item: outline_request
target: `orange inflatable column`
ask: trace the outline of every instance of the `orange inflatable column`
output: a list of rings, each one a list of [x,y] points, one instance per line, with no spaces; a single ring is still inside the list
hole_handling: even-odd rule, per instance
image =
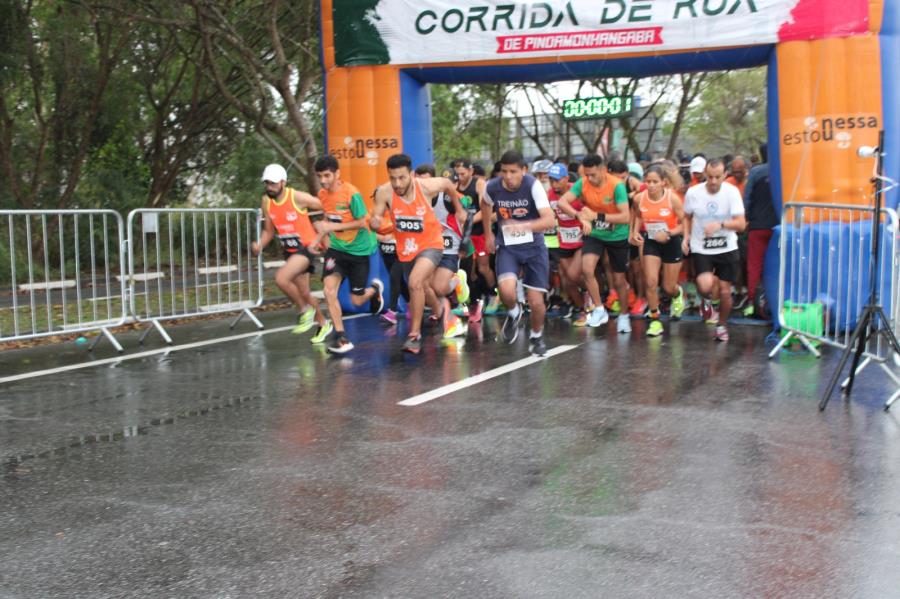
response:
[[[872,161],[856,157],[856,150],[862,145],[877,145],[878,132],[883,126],[881,94],[881,72],[878,37],[872,33],[853,37],[783,43],[777,47],[780,126],[780,151],[783,201],[854,204],[868,204],[871,200]]]

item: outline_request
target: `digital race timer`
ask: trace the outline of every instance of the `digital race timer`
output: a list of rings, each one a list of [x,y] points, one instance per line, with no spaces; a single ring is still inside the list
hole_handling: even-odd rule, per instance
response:
[[[629,116],[633,114],[634,102],[634,96],[611,96],[603,97],[570,99],[563,101],[563,118],[567,120],[606,118]]]

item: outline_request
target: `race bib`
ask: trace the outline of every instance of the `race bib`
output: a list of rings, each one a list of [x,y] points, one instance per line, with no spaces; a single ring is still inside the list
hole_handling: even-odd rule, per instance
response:
[[[727,237],[717,237],[708,237],[704,238],[703,243],[703,248],[708,250],[717,249],[724,249],[727,245]]]
[[[442,238],[444,251],[447,253],[453,253],[459,249],[459,239],[455,236],[450,234],[446,234],[442,236]]]
[[[504,225],[502,229],[504,240],[504,245],[509,246],[519,245],[533,242],[533,232],[529,230],[521,231],[515,231],[511,225]]]
[[[596,219],[593,223],[593,230],[604,231],[612,229],[612,224],[604,220]]]
[[[404,216],[395,218],[395,225],[398,231],[417,234],[424,232],[424,219],[420,217],[411,217]]]
[[[564,243],[571,244],[581,242],[583,233],[581,227],[561,227],[559,230],[560,241]]]
[[[668,228],[666,223],[645,223],[646,230],[651,238],[655,237],[659,232],[668,233]]]
[[[279,239],[285,248],[291,250],[298,250],[301,246],[300,238],[296,235],[278,235]]]
[[[380,247],[382,254],[387,255],[392,255],[396,254],[396,243],[380,243]]]

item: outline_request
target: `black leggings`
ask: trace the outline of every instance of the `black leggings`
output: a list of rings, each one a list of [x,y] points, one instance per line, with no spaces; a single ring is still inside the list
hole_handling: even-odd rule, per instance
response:
[[[395,254],[382,254],[386,269],[390,272],[390,300],[388,308],[394,311],[398,309],[398,303],[401,293],[408,304],[410,298],[408,286],[405,279],[402,265]]]

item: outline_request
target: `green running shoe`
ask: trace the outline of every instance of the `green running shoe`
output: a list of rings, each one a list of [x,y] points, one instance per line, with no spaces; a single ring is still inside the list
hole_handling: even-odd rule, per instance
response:
[[[310,340],[312,344],[321,344],[325,342],[334,329],[333,325],[330,321],[326,321],[325,325],[321,325],[316,333]]]
[[[310,307],[302,313],[298,318],[298,324],[291,330],[292,334],[303,334],[310,330],[315,324],[315,310],[311,307]]]

